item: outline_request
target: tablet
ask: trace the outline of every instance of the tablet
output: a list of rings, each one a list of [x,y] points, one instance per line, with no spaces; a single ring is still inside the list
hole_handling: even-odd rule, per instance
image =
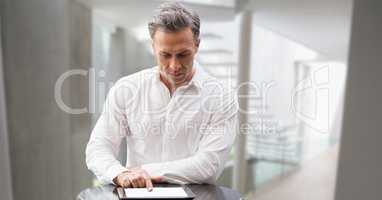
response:
[[[175,199],[194,199],[195,196],[193,192],[186,186],[178,186],[176,187],[154,187],[152,191],[148,192],[147,188],[120,188],[122,187],[117,188],[117,192],[120,199]]]

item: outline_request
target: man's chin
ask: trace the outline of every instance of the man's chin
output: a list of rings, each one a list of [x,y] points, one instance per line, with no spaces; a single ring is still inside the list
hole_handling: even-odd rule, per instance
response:
[[[175,83],[184,82],[185,82],[186,78],[186,76],[184,75],[181,75],[177,76],[173,76],[171,77],[173,82]]]
[[[176,86],[180,86],[186,84],[186,82],[187,82],[185,77],[178,79],[172,79],[173,84]]]
[[[185,81],[175,81],[173,82],[176,87],[178,87],[183,85],[187,82]]]

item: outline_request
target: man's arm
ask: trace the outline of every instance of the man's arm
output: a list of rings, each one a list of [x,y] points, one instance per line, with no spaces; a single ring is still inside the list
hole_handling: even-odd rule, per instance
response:
[[[148,172],[152,176],[163,176],[166,181],[174,183],[181,183],[185,184],[194,183],[208,183],[212,184],[215,183],[223,169],[234,141],[237,125],[237,113],[238,105],[235,97],[226,95],[223,99],[222,104],[220,104],[217,112],[213,113],[209,125],[203,133],[198,150],[195,155],[184,159],[173,161],[157,163],[154,163],[142,165],[142,168]]]
[[[118,81],[110,90],[104,105],[103,111],[93,130],[86,149],[86,162],[88,167],[102,183],[110,183],[125,187],[146,187],[150,191],[153,186],[152,182],[163,182],[162,177],[150,177],[147,172],[139,167],[130,168],[128,169],[121,165],[121,163],[117,160],[117,156],[122,138],[126,137],[127,121],[124,112],[127,102],[125,98],[129,98],[133,97],[131,88],[119,87]]]
[[[91,134],[91,136],[86,148],[86,162],[88,169],[92,171],[101,182],[106,183],[113,183],[113,179],[118,175],[127,170],[117,159],[120,144],[122,139],[125,135],[125,126],[124,128],[125,117],[122,111],[121,104],[117,103],[119,97],[116,92],[116,87],[111,87],[104,105],[103,111],[94,128]]]

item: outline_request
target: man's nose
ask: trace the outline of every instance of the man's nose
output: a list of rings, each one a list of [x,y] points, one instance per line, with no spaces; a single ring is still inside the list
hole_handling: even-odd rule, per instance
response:
[[[172,58],[170,62],[170,67],[173,71],[177,71],[180,70],[181,66],[181,65],[178,59],[176,58]]]

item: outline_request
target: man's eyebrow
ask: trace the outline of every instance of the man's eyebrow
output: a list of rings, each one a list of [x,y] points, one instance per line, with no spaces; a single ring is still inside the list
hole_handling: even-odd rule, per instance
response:
[[[183,50],[175,54],[182,54],[191,52],[192,51],[188,49],[184,49],[186,50]],[[159,53],[162,54],[171,54],[171,53],[164,50],[160,50]]]
[[[184,50],[178,53],[178,54],[182,54],[192,52],[188,49],[187,49],[185,50]]]
[[[160,50],[162,51],[158,52],[161,54],[171,54],[165,51]]]

